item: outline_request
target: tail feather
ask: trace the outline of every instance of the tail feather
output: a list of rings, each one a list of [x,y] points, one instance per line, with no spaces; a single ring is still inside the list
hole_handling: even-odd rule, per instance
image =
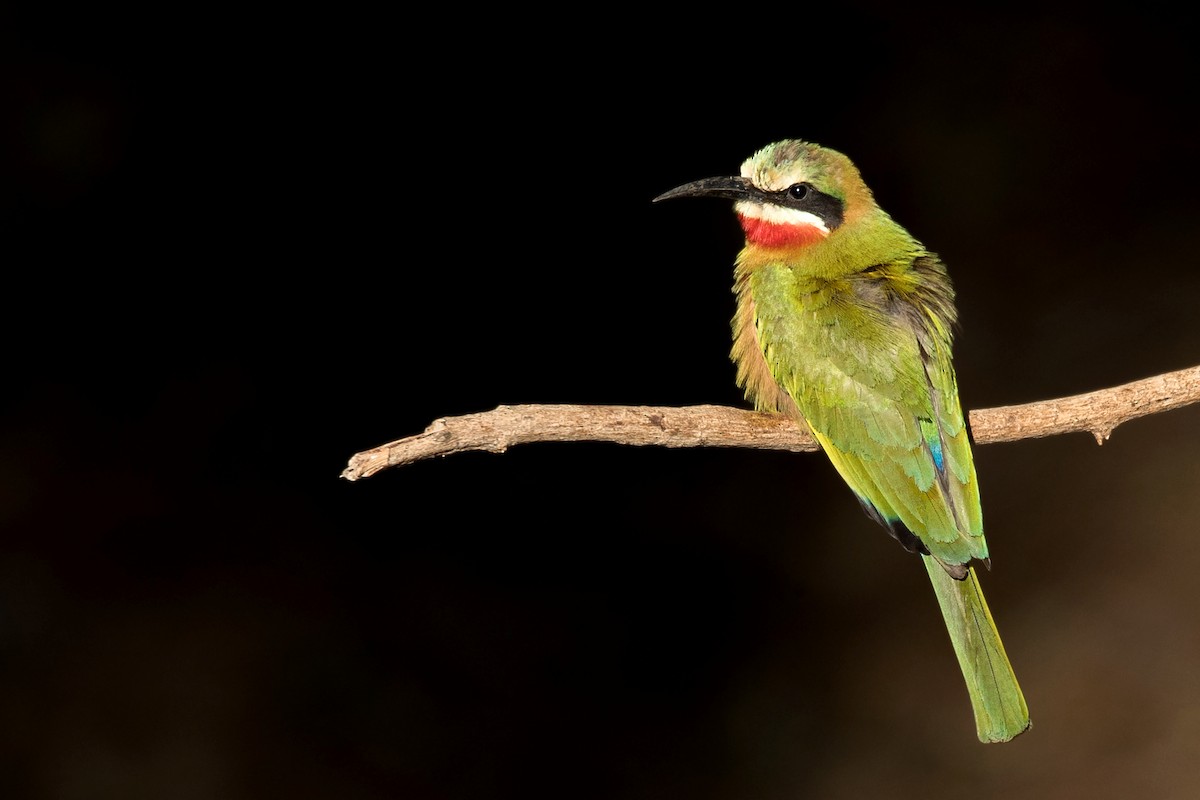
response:
[[[923,556],[924,561],[940,605],[967,687],[974,712],[979,740],[986,743],[1009,741],[1031,727],[1027,705],[979,585],[974,568],[970,568],[965,580],[954,580],[933,557]]]

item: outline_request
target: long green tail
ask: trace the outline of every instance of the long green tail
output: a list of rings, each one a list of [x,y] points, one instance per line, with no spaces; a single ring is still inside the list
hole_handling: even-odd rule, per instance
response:
[[[1009,741],[1031,727],[1027,705],[977,580],[975,569],[971,568],[966,579],[959,581],[952,579],[934,558],[923,556],[924,561],[940,605],[967,687],[973,707],[979,740],[988,743]]]

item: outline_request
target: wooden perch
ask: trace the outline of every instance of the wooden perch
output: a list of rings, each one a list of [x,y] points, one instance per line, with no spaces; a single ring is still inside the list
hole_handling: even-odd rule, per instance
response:
[[[468,451],[504,452],[511,446],[528,442],[601,441],[637,446],[692,447],[737,447],[811,452],[820,449],[811,436],[788,417],[710,405],[683,407],[552,405],[500,406],[491,411],[435,420],[423,433],[401,439],[353,455],[341,477],[353,481],[386,469],[433,457]],[[1054,400],[969,411],[973,442],[980,444],[1044,437],[1063,433],[1089,431],[1101,445],[1119,424],[1132,419],[1200,402],[1200,365],[1094,392]]]

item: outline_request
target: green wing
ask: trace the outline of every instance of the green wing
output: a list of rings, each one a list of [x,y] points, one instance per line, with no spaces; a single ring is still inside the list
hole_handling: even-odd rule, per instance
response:
[[[934,307],[878,289],[884,273],[866,273],[857,281],[871,281],[866,292],[853,280],[802,283],[780,270],[761,270],[755,275],[759,333],[767,364],[776,381],[787,391],[840,474],[867,508],[904,541],[906,531],[927,551],[950,568],[987,557],[975,472],[950,358],[949,331]]]
[[[770,373],[794,401],[837,470],[869,511],[901,540],[931,554],[924,558],[971,700],[980,741],[1006,742],[1030,727],[1027,705],[969,561],[987,558],[976,477],[951,361],[952,296],[940,265],[931,258],[918,258],[913,269],[931,271],[908,283],[909,297],[884,268],[842,281],[801,281],[785,268],[759,270],[753,275],[757,333]]]

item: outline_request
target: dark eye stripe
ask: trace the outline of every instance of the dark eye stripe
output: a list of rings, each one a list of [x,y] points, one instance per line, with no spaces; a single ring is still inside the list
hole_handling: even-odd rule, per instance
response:
[[[824,193],[807,183],[798,183],[782,190],[764,193],[765,197],[770,203],[783,207],[807,212],[819,217],[830,231],[840,226],[844,219],[844,203],[834,196]]]

